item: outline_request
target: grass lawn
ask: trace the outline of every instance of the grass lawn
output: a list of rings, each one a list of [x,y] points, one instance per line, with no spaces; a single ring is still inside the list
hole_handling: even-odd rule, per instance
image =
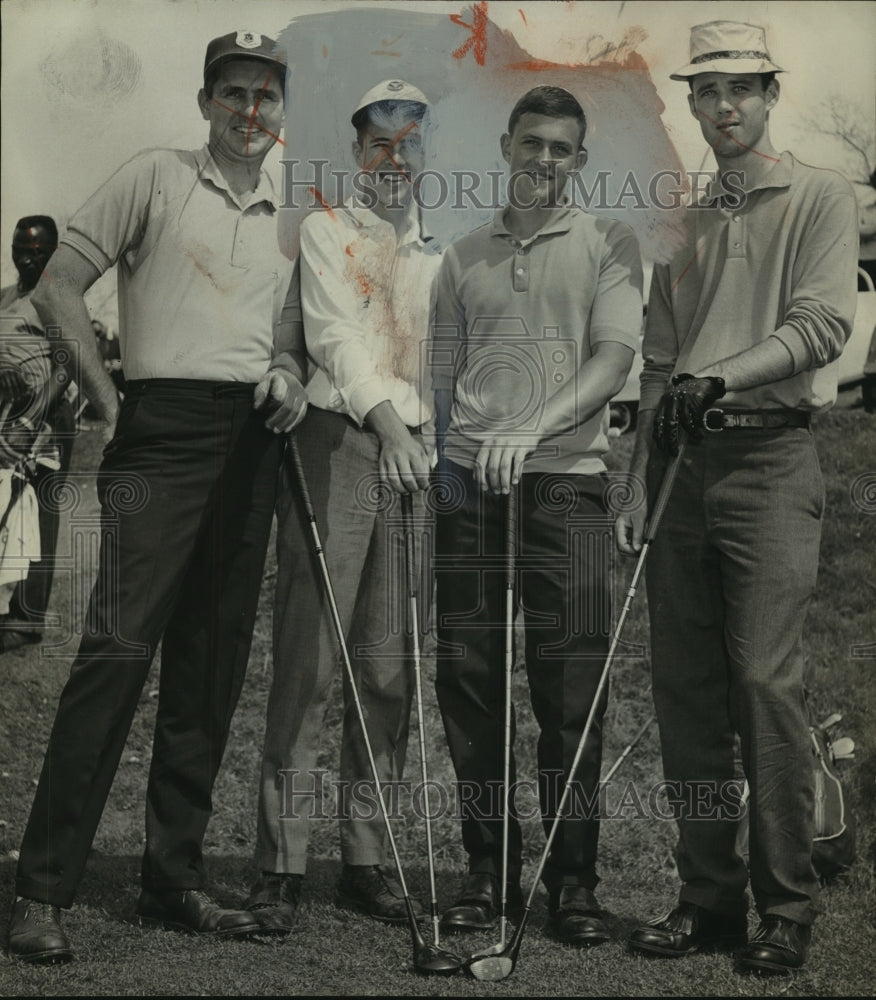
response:
[[[315,823],[311,863],[296,932],[282,943],[222,942],[139,928],[133,917],[143,836],[143,795],[150,757],[158,663],[148,680],[76,903],[64,918],[77,960],[64,967],[29,967],[0,956],[0,996],[95,995],[754,996],[871,996],[876,978],[876,919],[874,913],[876,734],[876,578],[876,418],[846,401],[818,421],[816,436],[828,489],[818,593],[805,630],[806,676],[816,722],[837,711],[844,716],[835,733],[856,740],[856,758],[840,765],[857,828],[858,858],[850,874],[824,890],[824,913],[816,925],[810,962],[794,977],[767,979],[737,976],[727,955],[696,955],[681,961],[648,960],[626,952],[625,937],[634,925],[670,908],[675,898],[674,826],[636,807],[661,777],[656,728],[652,725],[611,783],[608,800],[616,807],[601,829],[599,898],[609,915],[614,941],[589,952],[552,943],[542,932],[546,896],[540,891],[514,976],[500,983],[480,983],[464,977],[421,979],[410,970],[412,948],[406,928],[388,928],[334,906],[334,888],[340,869],[335,822]],[[93,476],[99,454],[99,432],[85,431],[77,441],[74,464],[78,502],[65,517],[52,609],[60,616],[42,648],[15,651],[0,657],[0,933],[5,943],[16,857],[60,688],[66,678],[91,578],[88,560],[71,541],[89,535],[97,507]],[[270,552],[249,671],[214,797],[215,809],[206,844],[213,893],[233,905],[245,898],[251,878],[259,756],[271,670],[270,639],[275,561]],[[615,661],[606,730],[606,769],[651,715],[646,602],[643,586],[626,625],[624,654]],[[446,814],[434,822],[439,903],[447,906],[454,897],[463,860],[456,821]],[[411,888],[425,900],[428,892],[424,829],[402,797],[404,817],[395,826]],[[451,788],[453,774],[443,740],[433,688],[434,658],[428,641],[423,662],[431,777]],[[533,776],[536,733],[522,669],[513,679],[518,717],[517,752],[520,777]],[[336,776],[340,714],[337,697],[326,722],[321,765]],[[524,823],[526,890],[544,841],[541,825],[534,820]],[[491,934],[446,940],[464,954],[493,942]],[[613,587],[619,604],[625,592],[632,564],[618,560]],[[628,436],[616,441],[611,467],[624,469],[632,441]],[[415,734],[411,737],[407,777],[419,774]]]

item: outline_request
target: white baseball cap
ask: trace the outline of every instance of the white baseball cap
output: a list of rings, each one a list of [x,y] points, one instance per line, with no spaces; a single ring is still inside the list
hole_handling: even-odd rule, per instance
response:
[[[386,100],[403,101],[413,101],[429,106],[429,102],[421,90],[411,84],[399,79],[388,79],[379,83],[367,91],[362,97],[353,112],[354,117],[361,110],[371,104]]]

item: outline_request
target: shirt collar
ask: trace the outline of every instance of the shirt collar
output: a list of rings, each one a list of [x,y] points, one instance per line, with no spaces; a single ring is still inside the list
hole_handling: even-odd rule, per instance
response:
[[[530,242],[547,235],[565,233],[570,230],[573,211],[573,206],[565,202],[560,207],[542,228],[535,233],[525,242]],[[505,214],[509,206],[503,206],[496,211],[490,225],[490,235],[506,237],[517,239],[518,237],[508,229],[505,220]]]
[[[210,153],[207,143],[194,154],[199,176],[203,180],[209,181],[212,185],[226,193],[240,207],[240,200],[230,188],[218,165]],[[273,184],[268,173],[261,168],[257,185],[243,209],[248,209],[262,202],[266,203],[275,211],[279,208]]]
[[[781,153],[779,159],[761,179],[750,188],[739,182],[742,178],[737,178],[733,191],[743,190],[747,196],[757,190],[790,186],[793,177],[794,157],[789,151]],[[722,187],[720,177],[717,177],[708,183],[701,204],[712,205],[719,201],[721,196],[734,193]]]
[[[415,242],[422,245],[432,239],[423,222],[416,199],[412,199],[409,208],[404,229],[399,235],[398,246]],[[349,198],[345,204],[345,208],[357,226],[361,228],[392,227],[392,223],[380,217],[370,208],[366,206],[354,195]]]

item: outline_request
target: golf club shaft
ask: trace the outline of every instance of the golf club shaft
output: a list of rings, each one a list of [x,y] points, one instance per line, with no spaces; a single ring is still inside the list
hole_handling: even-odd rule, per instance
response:
[[[409,611],[409,625],[412,636],[412,654],[415,682],[415,696],[418,724],[421,777],[423,788],[430,888],[430,906],[434,944],[438,947],[440,938],[434,863],[429,785],[426,750],[422,687],[417,574],[413,514],[413,500],[411,494],[405,492],[401,497],[401,504],[405,550],[405,564]]]
[[[653,722],[655,717],[652,713],[648,718],[631,741],[619,756],[606,775],[601,780],[602,784],[607,784],[612,777],[620,767],[626,758],[638,743]]]
[[[347,647],[346,639],[322,545],[305,473],[294,435],[289,435],[287,451],[299,489],[313,540],[332,620],[339,644],[356,711],[362,731],[362,736],[375,786],[380,809],[403,894],[405,898],[414,940],[421,939],[411,905],[409,894],[383,794],[382,787],[368,734],[364,712],[355,681],[355,677]]]
[[[665,472],[646,530],[643,544],[605,662],[564,788],[562,796],[549,832],[525,906],[526,912],[530,909],[569,797],[585,746],[608,676],[611,663],[620,640],[623,629],[650,546],[663,515],[683,457],[686,443],[683,439],[677,454],[671,461]]]
[[[501,883],[500,920],[500,943],[505,946],[507,928],[508,867],[509,857],[509,794],[512,716],[512,679],[514,660],[515,586],[518,511],[519,505],[519,487],[515,483],[507,497],[505,527],[505,646],[504,683],[504,743]]]

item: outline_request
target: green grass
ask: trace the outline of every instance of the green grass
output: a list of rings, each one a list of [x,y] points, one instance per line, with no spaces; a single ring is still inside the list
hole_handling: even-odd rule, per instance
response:
[[[599,899],[608,912],[613,941],[593,951],[575,951],[552,942],[542,933],[546,900],[540,890],[514,976],[490,985],[465,978],[423,979],[410,972],[412,948],[405,928],[388,928],[334,907],[334,888],[339,872],[337,827],[333,822],[316,823],[311,846],[313,855],[296,932],[282,943],[220,942],[138,928],[133,918],[143,837],[143,795],[150,754],[158,663],[147,683],[75,906],[64,918],[77,960],[64,968],[27,967],[0,957],[0,995],[326,995],[837,996],[872,995],[876,974],[876,930],[873,911],[876,820],[873,791],[876,768],[874,681],[876,630],[873,565],[876,537],[872,483],[876,480],[876,418],[845,404],[819,420],[816,435],[829,492],[818,591],[805,634],[807,684],[815,719],[842,712],[839,732],[857,743],[856,760],[840,765],[858,827],[858,860],[849,875],[826,890],[808,965],[792,978],[764,979],[736,976],[726,955],[695,955],[680,961],[650,961],[627,953],[624,938],[634,925],[669,908],[676,894],[673,824],[634,816],[633,809],[602,823]],[[236,904],[245,896],[253,874],[250,857],[255,830],[258,764],[271,667],[269,649],[274,560],[270,553],[249,672],[214,798],[215,810],[206,841],[212,892],[225,903]],[[69,667],[69,658],[50,658],[31,648],[0,656],[0,935],[5,936],[15,862],[57,697]],[[611,764],[651,712],[647,657],[623,656],[615,661],[607,720],[606,762]],[[434,827],[440,904],[452,902],[463,860],[456,822],[442,816]],[[433,692],[434,662],[427,642],[424,659],[427,734],[431,777],[449,784],[453,779]],[[423,825],[408,815],[395,829],[411,886],[424,899],[428,887]],[[661,778],[656,727],[650,729],[614,779],[645,790]],[[513,679],[518,718],[517,754],[521,776],[534,774],[535,731],[522,669]],[[320,764],[336,775],[340,713],[336,697],[326,723]],[[628,620],[625,641],[647,648],[647,608],[643,587]],[[539,821],[524,824],[525,888],[544,842]],[[95,468],[100,434],[83,433],[73,462],[81,471]],[[463,954],[492,942],[490,934],[446,939]],[[52,608],[70,619],[70,587],[56,583]],[[617,441],[611,465],[624,469],[632,441]],[[632,564],[619,563],[614,593],[624,594]],[[414,781],[419,771],[415,734],[411,738],[407,774]],[[84,510],[96,507],[93,485],[83,480]]]

